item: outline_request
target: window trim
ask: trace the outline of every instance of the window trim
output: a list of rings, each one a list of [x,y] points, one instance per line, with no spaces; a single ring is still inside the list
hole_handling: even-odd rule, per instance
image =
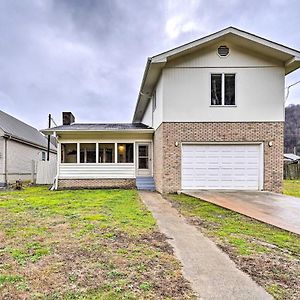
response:
[[[210,72],[210,98],[210,103],[209,107],[237,107],[237,73],[235,72]],[[220,105],[215,105],[211,104],[211,87],[212,89],[211,83],[211,79],[212,75],[220,75],[220,74],[222,75],[221,82],[221,100],[222,104]],[[225,75],[235,75],[235,104],[233,105],[226,105],[225,102]]]

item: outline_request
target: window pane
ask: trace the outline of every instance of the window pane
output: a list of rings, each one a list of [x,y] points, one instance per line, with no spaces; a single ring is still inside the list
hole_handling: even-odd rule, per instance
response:
[[[99,163],[114,163],[115,161],[115,144],[111,143],[107,143],[107,144],[102,143],[100,144],[99,145]]]
[[[117,150],[118,152],[118,163],[133,163],[133,143],[121,143],[123,144],[118,144]]]
[[[221,89],[222,81],[222,74],[212,74],[211,77],[211,105],[222,105],[221,94],[222,96],[222,87]]]
[[[235,74],[225,74],[225,105],[235,105]]]
[[[94,143],[80,143],[80,163],[95,163],[96,161],[96,144]]]
[[[148,158],[143,157],[139,157],[139,169],[148,169]]]
[[[61,162],[64,163],[77,163],[77,144],[75,143],[71,143],[73,144],[61,144]]]

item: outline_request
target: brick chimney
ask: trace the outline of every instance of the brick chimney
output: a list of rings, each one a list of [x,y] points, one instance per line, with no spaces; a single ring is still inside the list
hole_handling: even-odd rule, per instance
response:
[[[62,112],[62,115],[63,125],[70,125],[75,122],[75,118],[73,114],[70,112]]]

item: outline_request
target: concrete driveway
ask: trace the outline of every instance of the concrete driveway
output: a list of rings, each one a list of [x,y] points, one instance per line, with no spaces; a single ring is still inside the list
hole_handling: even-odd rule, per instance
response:
[[[269,192],[247,191],[232,191],[203,190],[199,191],[184,191],[185,194],[201,199],[231,210],[275,226],[289,231],[295,233],[300,234],[300,198],[293,197]]]

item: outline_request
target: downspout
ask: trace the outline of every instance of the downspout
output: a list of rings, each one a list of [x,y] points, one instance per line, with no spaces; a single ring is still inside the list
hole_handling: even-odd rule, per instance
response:
[[[5,186],[9,185],[8,184],[8,174],[7,159],[7,142],[8,138],[6,137],[4,137],[4,166],[5,182]]]
[[[57,190],[58,188],[58,183],[59,171],[60,157],[61,153],[60,144],[58,141],[57,136],[55,131],[54,130],[53,135],[56,139],[57,143],[57,157],[56,155],[57,163],[57,170],[55,178],[54,177],[54,182],[51,188],[49,189],[53,191],[53,190]]]

